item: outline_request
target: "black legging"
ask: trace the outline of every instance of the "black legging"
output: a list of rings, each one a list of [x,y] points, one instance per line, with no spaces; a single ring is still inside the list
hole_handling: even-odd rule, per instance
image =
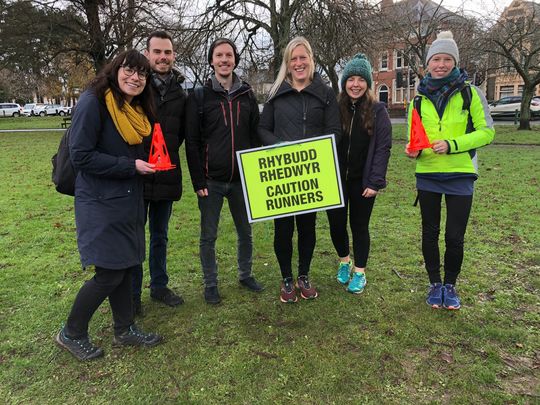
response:
[[[65,332],[68,337],[75,339],[81,339],[88,337],[88,325],[93,314],[108,296],[113,316],[115,334],[119,334],[123,332],[133,324],[132,297],[132,272],[137,266],[131,268],[120,270],[113,270],[96,267],[94,277],[83,284],[76,297],[67,320]]]
[[[349,237],[347,229],[347,212],[349,211],[351,229],[353,241],[354,265],[360,268],[366,268],[370,247],[369,222],[376,197],[367,198],[361,197],[364,190],[360,180],[351,180],[342,183],[344,184],[343,190],[345,203],[345,207],[329,210],[327,211],[332,241],[338,256],[342,258],[348,256],[350,252],[349,245]]]
[[[299,258],[298,269],[299,276],[308,275],[311,261],[316,242],[316,232],[315,228],[316,222],[316,213],[309,213],[289,217],[274,219],[274,250],[280,267],[282,278],[292,278],[292,256],[293,250],[292,241],[295,221],[298,233],[298,254]]]
[[[445,239],[444,270],[444,284],[455,284],[461,269],[463,258],[464,237],[472,204],[473,196],[449,195],[445,194],[446,208],[447,209]],[[441,206],[442,194],[418,190],[422,219],[422,250],[426,269],[431,283],[441,283],[440,268],[439,238],[440,228]]]

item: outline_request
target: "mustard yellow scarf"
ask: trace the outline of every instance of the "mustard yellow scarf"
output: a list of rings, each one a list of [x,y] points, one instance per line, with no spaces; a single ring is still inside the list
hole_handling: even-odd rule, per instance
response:
[[[151,129],[151,125],[141,106],[132,107],[129,103],[125,102],[121,109],[119,108],[110,89],[105,92],[105,100],[107,108],[116,127],[124,140],[130,145],[134,145],[142,143],[143,137],[150,135]]]

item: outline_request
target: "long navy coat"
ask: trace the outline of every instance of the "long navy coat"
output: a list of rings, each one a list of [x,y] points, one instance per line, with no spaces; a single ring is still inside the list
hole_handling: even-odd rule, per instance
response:
[[[125,269],[142,263],[145,258],[144,205],[142,177],[136,173],[135,159],[144,159],[144,150],[142,144],[131,146],[125,142],[115,127],[105,105],[90,91],[86,91],[81,96],[73,115],[69,146],[72,163],[78,172],[75,185],[75,214],[78,247],[83,267],[93,265],[109,269]]]

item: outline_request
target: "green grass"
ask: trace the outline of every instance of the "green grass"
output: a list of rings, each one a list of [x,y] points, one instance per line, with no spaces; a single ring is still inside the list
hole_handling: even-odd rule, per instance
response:
[[[412,206],[415,196],[413,163],[403,156],[401,143],[394,146],[388,177],[389,188],[377,198],[371,225],[372,244],[365,292],[358,296],[347,294],[335,281],[336,260],[324,212],[318,215],[318,240],[312,267],[312,278],[320,292],[320,299],[288,306],[278,302],[279,273],[272,246],[272,222],[254,224],[254,274],[268,288],[260,295],[240,289],[236,279],[234,227],[225,205],[217,247],[223,303],[218,308],[205,305],[202,295],[202,278],[198,256],[198,208],[184,166],[184,197],[174,207],[170,228],[169,270],[171,288],[181,292],[187,302],[179,308],[166,308],[150,300],[146,287],[142,299],[147,314],[140,322],[143,328],[164,334],[166,343],[150,350],[111,347],[111,313],[106,303],[97,311],[89,327],[93,339],[107,351],[103,359],[81,364],[55,346],[52,338],[64,321],[79,287],[90,275],[81,271],[76,248],[72,198],[56,193],[50,181],[50,157],[56,150],[61,133],[53,132],[0,134],[0,175],[2,218],[0,233],[0,398],[11,404],[143,403],[248,404],[298,403],[317,404],[369,403],[376,404],[440,403],[525,404],[539,402],[538,357],[540,351],[539,326],[540,212],[538,204],[538,146],[492,145],[479,151],[480,175],[467,236],[464,266],[459,285],[464,308],[460,312],[433,311],[424,303],[427,281],[420,251],[420,210]]]
[[[15,130],[32,128],[39,129],[60,129],[64,117],[58,116],[47,116],[43,117],[37,116],[30,117],[23,116],[17,117],[0,118],[0,130]]]
[[[499,124],[495,122],[496,135],[493,144],[523,144],[540,145],[540,123],[535,120],[531,126],[533,130],[529,131],[518,131],[517,126],[511,125]],[[407,129],[405,124],[393,124],[393,140],[401,142],[405,142],[407,138]]]

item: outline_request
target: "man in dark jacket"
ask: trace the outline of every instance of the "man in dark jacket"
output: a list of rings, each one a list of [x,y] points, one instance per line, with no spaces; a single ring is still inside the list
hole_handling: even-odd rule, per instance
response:
[[[238,237],[238,268],[240,284],[252,291],[259,292],[264,288],[252,277],[252,234],[245,207],[235,151],[257,146],[257,128],[259,116],[258,107],[250,86],[238,78],[234,71],[238,63],[239,56],[234,43],[227,39],[218,39],[210,46],[208,60],[214,72],[203,88],[195,90],[188,100],[186,110],[186,151],[189,169],[194,189],[197,194],[201,218],[200,254],[205,286],[205,299],[207,303],[218,304],[221,300],[218,290],[217,269],[215,250],[219,220],[224,198],[227,198],[230,211],[234,221]]]
[[[183,303],[183,298],[167,287],[168,283],[167,263],[168,224],[172,211],[173,202],[180,200],[182,191],[182,180],[179,157],[179,149],[184,139],[184,110],[186,97],[181,85],[184,79],[182,75],[173,69],[175,58],[171,36],[164,31],[155,31],[147,38],[147,49],[143,52],[149,61],[153,72],[149,80],[154,90],[158,121],[161,126],[167,148],[172,164],[177,166],[173,169],[159,172],[145,178],[144,190],[145,204],[149,224],[150,240],[149,254],[150,282],[150,294],[151,298],[170,306],[176,306]],[[143,273],[141,265],[140,271],[134,275],[133,288],[134,312],[141,315],[141,293]],[[145,139],[145,150],[149,152],[152,139]]]

